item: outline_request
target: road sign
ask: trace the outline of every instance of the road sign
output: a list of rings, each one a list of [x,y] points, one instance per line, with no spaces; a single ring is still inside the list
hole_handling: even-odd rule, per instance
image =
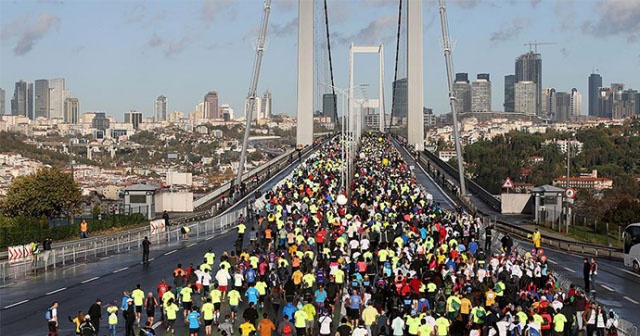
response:
[[[9,246],[8,249],[8,259],[9,263],[15,263],[24,261],[24,260],[29,258],[32,254],[32,252],[29,245],[20,245],[16,246]]]
[[[565,191],[565,197],[570,198],[568,199],[572,199],[574,198],[576,194],[576,190],[572,188],[567,188]]]
[[[513,183],[509,176],[507,177],[503,183],[502,186],[503,189],[509,189],[513,188]]]
[[[150,228],[151,234],[165,233],[165,220],[163,219],[157,219],[159,220],[154,220],[150,222]]]

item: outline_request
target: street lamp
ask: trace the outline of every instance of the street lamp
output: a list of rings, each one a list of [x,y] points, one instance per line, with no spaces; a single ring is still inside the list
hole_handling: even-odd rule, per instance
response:
[[[350,179],[352,167],[352,155],[353,137],[355,133],[353,129],[354,126],[351,122],[351,112],[350,108],[351,104],[349,92],[354,89],[366,87],[369,84],[362,84],[346,89],[342,89],[326,83],[324,85],[333,89],[343,97],[342,102],[341,139],[342,169],[341,180],[342,190],[349,195],[348,187]],[[349,139],[349,144],[347,147],[347,139]]]

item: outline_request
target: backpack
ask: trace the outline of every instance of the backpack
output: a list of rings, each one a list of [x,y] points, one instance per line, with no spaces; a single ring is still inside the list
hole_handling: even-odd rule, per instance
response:
[[[52,319],[52,310],[50,307],[45,313],[45,319],[48,321]]]
[[[290,335],[292,333],[292,329],[290,324],[288,323],[286,323],[283,328],[283,334],[286,335]]]

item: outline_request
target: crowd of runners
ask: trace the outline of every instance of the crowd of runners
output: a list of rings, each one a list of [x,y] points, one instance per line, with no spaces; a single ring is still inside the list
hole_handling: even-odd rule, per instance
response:
[[[194,335],[329,336],[445,336],[450,335],[497,336],[601,336],[617,334],[617,322],[614,315],[605,314],[597,304],[589,302],[582,290],[573,288],[566,292],[558,286],[540,249],[525,251],[503,240],[504,249],[491,249],[491,228],[485,231],[490,241],[483,244],[485,228],[481,220],[459,209],[451,210],[431,201],[388,136],[375,134],[363,136],[348,193],[341,187],[342,154],[339,139],[332,140],[296,168],[291,175],[269,191],[256,195],[254,216],[238,218],[238,235],[235,249],[217,256],[212,248],[203,256],[194,256],[196,263],[178,264],[153,290],[137,285],[133,290],[124,292],[121,302],[109,304],[106,313],[110,335],[116,335],[125,326],[124,335],[184,334]],[[97,335],[102,302],[87,317],[81,311],[73,319],[79,335]]]

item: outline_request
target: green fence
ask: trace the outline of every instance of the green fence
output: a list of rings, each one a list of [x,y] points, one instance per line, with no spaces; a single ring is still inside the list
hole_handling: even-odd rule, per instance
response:
[[[73,222],[68,219],[59,219],[49,220],[45,218],[38,219],[23,217],[8,218],[6,217],[0,217],[0,248],[17,245],[26,244],[34,241],[41,242],[44,238],[49,237],[55,241],[79,237],[80,229],[80,223],[85,219],[88,224],[88,232],[89,236],[96,232],[117,228],[140,224],[146,221],[144,214],[135,213],[130,215],[118,214],[103,214],[100,219],[89,217],[82,217],[74,218]]]

